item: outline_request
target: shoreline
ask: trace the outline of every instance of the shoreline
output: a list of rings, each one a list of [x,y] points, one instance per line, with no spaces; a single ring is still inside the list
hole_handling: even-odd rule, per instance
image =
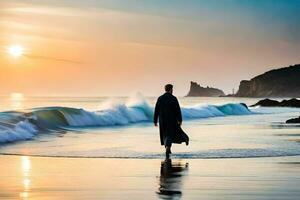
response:
[[[300,194],[298,187],[300,180],[299,176],[300,168],[300,156],[242,159],[238,158],[224,159],[174,159],[170,162],[165,162],[160,159],[127,159],[95,158],[57,158],[4,155],[0,157],[0,162],[5,164],[0,166],[1,173],[0,178],[5,181],[0,181],[0,198],[11,199],[58,199],[62,198],[67,200],[72,199],[171,199],[231,199],[280,199],[297,200]]]
[[[78,159],[122,159],[126,160],[130,159],[141,160],[163,160],[164,158],[164,154],[163,152],[161,157],[125,157],[119,156],[121,157],[115,156],[69,156],[41,155],[28,154],[0,153],[0,157],[3,156],[9,156],[24,157],[24,156],[28,157],[47,158],[58,158],[65,159],[63,158]],[[239,157],[173,157],[173,159],[171,155],[171,159],[178,160],[209,160],[213,159],[217,160],[222,159],[252,159],[267,158],[265,159],[272,158],[292,157],[300,157],[300,155],[296,154],[298,155],[289,155],[263,156],[259,156]]]

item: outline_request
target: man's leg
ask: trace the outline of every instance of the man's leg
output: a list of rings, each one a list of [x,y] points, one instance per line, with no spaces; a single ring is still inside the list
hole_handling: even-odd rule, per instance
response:
[[[166,159],[169,159],[170,158],[171,150],[171,146],[167,146],[165,147],[166,149]]]
[[[165,143],[166,155],[166,159],[169,159],[171,153],[171,149],[172,143],[171,138],[167,136],[166,138],[165,136],[164,145]]]

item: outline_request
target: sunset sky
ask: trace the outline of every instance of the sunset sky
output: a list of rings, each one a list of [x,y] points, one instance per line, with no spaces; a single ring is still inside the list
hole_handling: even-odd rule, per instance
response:
[[[250,78],[269,69],[300,63],[300,1],[292,0],[186,0],[87,0],[0,0],[0,95],[18,92],[28,95],[53,95],[100,96],[113,95],[120,96],[127,95],[135,91],[139,91],[146,95],[156,95],[160,94],[165,83],[173,83],[175,87],[175,94],[181,96],[188,92],[190,80],[196,81],[202,85],[207,85],[217,87],[228,93],[233,88],[237,89],[240,80]],[[8,50],[13,45],[18,45],[25,49],[21,56],[13,56]]]

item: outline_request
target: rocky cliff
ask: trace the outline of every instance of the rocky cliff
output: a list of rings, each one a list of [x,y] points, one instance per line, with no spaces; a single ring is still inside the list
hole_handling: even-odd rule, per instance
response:
[[[208,87],[201,87],[200,85],[195,82],[191,81],[190,89],[187,95],[187,96],[194,97],[212,97],[224,96],[225,95],[223,91],[219,89],[215,88]]]
[[[235,96],[242,97],[300,97],[300,64],[296,65],[283,68],[272,70],[260,75],[255,77],[250,80],[244,80],[240,82],[239,89]]]

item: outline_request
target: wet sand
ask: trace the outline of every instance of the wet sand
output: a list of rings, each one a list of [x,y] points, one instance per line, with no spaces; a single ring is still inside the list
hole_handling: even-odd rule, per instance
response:
[[[139,199],[216,199],[250,199],[299,199],[300,193],[300,156],[288,157],[233,159],[202,159],[174,160],[166,162],[156,159],[118,159],[84,158],[58,158],[15,156],[4,156],[0,157],[0,172],[0,199],[37,199],[41,200],[56,199]]]

